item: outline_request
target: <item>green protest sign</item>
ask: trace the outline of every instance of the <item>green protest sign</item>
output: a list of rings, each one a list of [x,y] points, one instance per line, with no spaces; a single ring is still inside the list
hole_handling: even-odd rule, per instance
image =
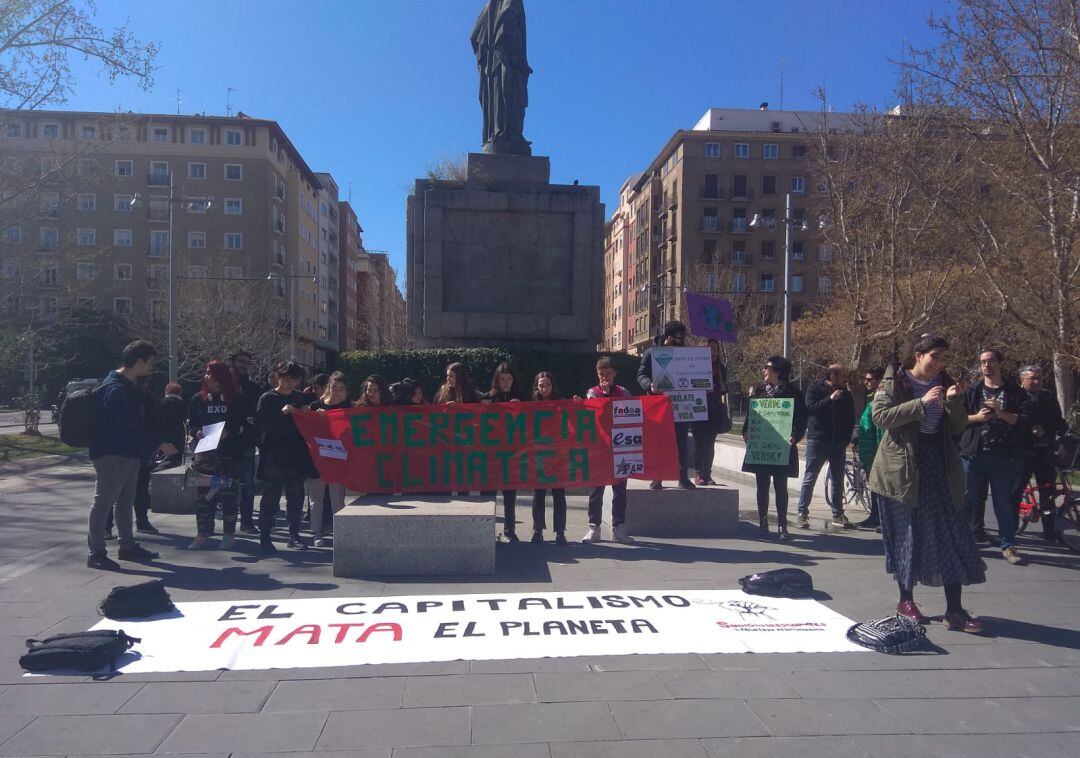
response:
[[[790,398],[768,398],[764,399],[751,399],[747,422],[745,463],[761,465],[786,465],[789,460],[794,408],[794,401]]]

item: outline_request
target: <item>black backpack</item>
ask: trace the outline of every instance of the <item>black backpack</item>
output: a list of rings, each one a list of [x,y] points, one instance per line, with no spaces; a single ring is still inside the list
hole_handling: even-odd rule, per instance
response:
[[[175,607],[165,588],[163,580],[157,579],[133,585],[114,587],[98,605],[99,614],[111,619],[142,618],[173,610]]]
[[[798,598],[807,598],[812,596],[813,592],[812,578],[805,570],[794,568],[783,568],[752,575],[739,579],[739,584],[747,594],[775,597]]]
[[[864,647],[880,652],[892,654],[904,653],[929,646],[925,628],[916,621],[904,616],[895,616],[856,624],[849,628],[846,635],[849,640]]]
[[[63,443],[72,447],[89,447],[100,430],[104,416],[102,396],[103,383],[91,389],[80,389],[67,396],[61,406],[58,417],[59,436]]]
[[[116,660],[141,639],[127,636],[122,630],[96,630],[55,636],[42,640],[30,639],[25,642],[29,650],[19,658],[20,666],[27,671],[37,673],[59,670],[76,670],[86,672],[93,672],[107,666],[114,670]]]

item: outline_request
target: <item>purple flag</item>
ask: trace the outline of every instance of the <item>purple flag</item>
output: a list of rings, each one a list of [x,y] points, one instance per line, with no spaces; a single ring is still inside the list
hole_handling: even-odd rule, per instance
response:
[[[735,343],[736,339],[735,327],[732,304],[728,301],[709,297],[687,291],[685,295],[689,313],[690,329],[693,335],[698,337],[713,338],[719,341]]]

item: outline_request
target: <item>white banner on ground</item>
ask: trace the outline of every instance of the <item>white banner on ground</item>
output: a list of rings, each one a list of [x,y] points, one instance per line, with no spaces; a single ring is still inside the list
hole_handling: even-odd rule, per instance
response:
[[[846,652],[864,650],[845,639],[851,621],[813,600],[761,598],[738,591],[678,590],[630,590],[620,591],[295,599],[179,603],[175,612],[143,621],[102,620],[94,629],[119,629],[142,640],[117,663],[119,670],[127,673],[320,667],[389,663],[637,654]]]

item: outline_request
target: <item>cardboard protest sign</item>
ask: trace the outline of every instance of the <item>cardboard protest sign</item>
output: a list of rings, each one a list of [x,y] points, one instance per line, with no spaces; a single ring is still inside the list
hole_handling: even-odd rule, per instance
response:
[[[392,406],[331,411],[325,414],[294,414],[294,421],[308,443],[310,454],[323,479],[363,492],[439,492],[475,490],[593,487],[627,478],[660,479],[679,478],[671,404],[661,395],[633,399],[441,405]]]
[[[688,311],[691,333],[698,337],[712,338],[722,342],[736,343],[735,323],[732,305],[730,301],[713,298],[690,292],[686,292],[685,297]]]
[[[787,465],[790,458],[790,441],[793,423],[794,401],[790,398],[751,399],[747,421],[745,462],[749,464],[778,465]]]
[[[651,351],[653,387],[656,391],[666,391],[713,390],[711,352],[708,347],[654,347]]]
[[[669,391],[665,393],[672,405],[674,420],[676,422],[708,421],[708,412],[706,400],[706,390],[687,390],[685,391]]]

